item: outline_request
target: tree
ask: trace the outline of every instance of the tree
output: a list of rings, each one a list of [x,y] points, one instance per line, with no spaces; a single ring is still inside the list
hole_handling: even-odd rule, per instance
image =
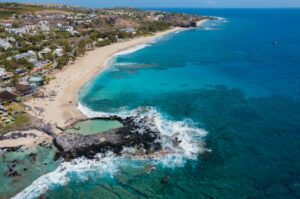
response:
[[[68,54],[64,54],[64,55],[57,58],[57,62],[58,66],[56,66],[60,69],[62,69],[64,65],[65,66],[69,61],[69,59],[70,59]]]
[[[20,77],[18,77],[20,76],[16,74],[12,77],[11,82],[11,83],[14,87],[18,82]]]
[[[50,52],[48,52],[48,53],[44,55],[44,59],[48,60],[53,62],[54,61],[54,57],[52,53]]]
[[[21,58],[23,59],[20,59],[16,62],[19,64],[25,67],[26,69],[31,70],[34,66],[34,65],[26,60],[27,59]]]
[[[78,45],[77,51],[79,55],[84,55],[86,50],[85,48],[87,43],[88,42],[84,39],[80,40],[80,41]]]
[[[67,40],[63,40],[60,42],[60,46],[61,45],[64,52],[65,53],[71,52],[72,51],[72,47],[71,46]]]

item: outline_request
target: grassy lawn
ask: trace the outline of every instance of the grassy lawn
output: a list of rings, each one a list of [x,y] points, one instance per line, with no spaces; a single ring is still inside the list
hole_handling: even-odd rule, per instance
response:
[[[9,124],[5,124],[4,126],[0,128],[0,133],[2,133],[2,134],[12,130],[17,129],[23,128],[27,126],[31,123],[31,116],[29,114],[25,113],[19,113],[14,116],[15,120],[13,123]]]

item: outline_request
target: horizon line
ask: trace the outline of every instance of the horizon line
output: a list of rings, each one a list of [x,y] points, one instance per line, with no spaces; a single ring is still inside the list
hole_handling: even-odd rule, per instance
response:
[[[191,7],[177,6],[173,7],[161,6],[157,7],[149,6],[109,6],[100,7],[88,6],[79,5],[68,3],[58,3],[42,2],[36,3],[38,2],[26,2],[6,1],[2,1],[0,0],[0,3],[7,3],[26,4],[46,5],[49,4],[58,5],[62,5],[78,7],[93,9],[97,9],[114,8],[130,8],[149,9],[167,9],[165,8],[172,9],[216,9],[300,9],[300,5],[299,7],[293,7],[289,6],[285,7],[242,7],[206,7],[208,6],[200,7]]]

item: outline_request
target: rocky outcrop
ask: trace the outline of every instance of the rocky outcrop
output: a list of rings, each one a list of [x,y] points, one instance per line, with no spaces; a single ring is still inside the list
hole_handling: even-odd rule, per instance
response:
[[[8,133],[4,135],[0,135],[0,150],[3,151],[9,152],[10,151],[16,151],[20,149],[24,149],[33,147],[38,146],[49,146],[52,142],[53,138],[50,136],[41,131],[36,130],[34,129],[30,129],[32,130],[22,131],[13,131]]]
[[[88,158],[92,158],[98,153],[109,151],[113,151],[114,153],[118,154],[122,151],[124,147],[132,147],[144,150],[146,154],[151,152],[160,150],[161,146],[159,142],[155,142],[159,137],[159,132],[155,130],[151,130],[146,124],[146,119],[131,117],[124,119],[113,117],[111,119],[117,119],[123,123],[124,127],[93,135],[84,135],[68,133],[62,133],[56,136],[55,143],[60,152],[58,155],[63,157],[66,159],[72,159],[77,157],[84,156]]]

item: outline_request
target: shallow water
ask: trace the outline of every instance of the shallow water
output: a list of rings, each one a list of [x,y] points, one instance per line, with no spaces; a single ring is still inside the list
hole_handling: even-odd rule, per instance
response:
[[[97,119],[95,120],[89,120],[81,122],[76,123],[74,126],[74,128],[67,130],[67,132],[76,133],[78,133],[84,135],[90,135],[104,132],[110,130],[118,128],[123,127],[123,124],[116,120],[105,120]]]
[[[56,150],[54,146],[48,147],[39,147],[20,151],[14,152],[0,152],[0,185],[0,198],[9,198],[17,193],[21,191],[32,183],[36,179],[42,175],[49,172],[54,170],[57,167],[58,163],[54,161],[55,152]],[[15,172],[16,172],[14,176],[10,177],[8,176],[10,168]]]
[[[172,149],[177,153],[162,156],[149,160],[133,159],[127,156],[117,157],[110,154],[93,161],[82,159],[62,165],[52,173],[40,178],[18,196],[20,198],[38,196],[46,190],[45,197],[52,198],[203,198],[300,198],[300,81],[300,14],[299,9],[248,10],[230,9],[226,10],[218,9],[171,9],[170,11],[196,13],[223,17],[218,20],[207,22],[203,28],[173,34],[153,42],[138,51],[120,54],[112,60],[110,68],[84,87],[79,93],[80,109],[89,116],[102,116],[112,114],[117,114],[122,117],[130,115],[140,115],[149,118],[149,125],[154,126],[162,132],[163,136],[162,144],[164,148]],[[171,147],[168,137],[176,134],[182,141],[178,148]]]

